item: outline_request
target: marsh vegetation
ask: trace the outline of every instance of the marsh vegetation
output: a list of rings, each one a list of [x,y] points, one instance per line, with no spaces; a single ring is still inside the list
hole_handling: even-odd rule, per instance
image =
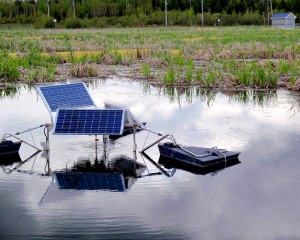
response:
[[[129,78],[143,80],[158,86],[198,86],[204,88],[258,88],[267,89],[280,87],[296,90],[300,90],[300,33],[299,29],[277,29],[261,27],[243,27],[187,28],[180,27],[176,28],[141,28],[119,29],[51,30],[1,30],[0,47],[0,73],[1,83],[27,82],[31,83],[63,80],[69,77],[93,77],[104,78],[113,74],[120,74]]]

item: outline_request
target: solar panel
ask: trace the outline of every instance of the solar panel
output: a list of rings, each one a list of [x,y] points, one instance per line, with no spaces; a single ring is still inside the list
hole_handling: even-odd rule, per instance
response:
[[[64,189],[87,190],[101,190],[120,191],[122,192],[126,190],[124,178],[122,174],[118,173],[98,173],[94,172],[94,173],[71,172],[56,172],[55,175],[60,189]]]
[[[59,85],[43,86],[38,87],[39,94],[40,94],[46,106],[50,112],[55,112],[59,108],[64,108],[68,107],[73,108],[95,106],[95,104],[90,96],[84,83],[80,82],[81,83],[63,84]]]
[[[107,110],[109,109],[104,110],[96,109],[95,110],[89,109],[59,109],[57,112],[56,120],[54,128],[54,134],[69,135],[122,135],[124,127],[124,110],[119,109]]]

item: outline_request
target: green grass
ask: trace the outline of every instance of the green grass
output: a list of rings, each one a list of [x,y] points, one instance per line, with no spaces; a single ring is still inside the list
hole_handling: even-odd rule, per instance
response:
[[[143,63],[141,66],[140,71],[143,77],[147,79],[151,78],[151,72],[149,63]]]
[[[4,81],[13,82],[20,81],[54,81],[55,70],[62,62],[67,61],[72,65],[80,64],[84,66],[89,64],[125,65],[130,67],[136,62],[139,66],[139,73],[142,78],[154,80],[163,85],[179,86],[184,85],[197,85],[208,88],[215,87],[222,87],[230,82],[237,86],[245,87],[276,88],[279,79],[286,79],[292,85],[300,76],[300,31],[296,29],[278,29],[262,27],[229,27],[207,28],[185,27],[161,28],[156,28],[76,29],[78,30],[56,29],[49,30],[25,29],[0,29],[0,78]],[[72,53],[69,58],[64,59],[52,53],[62,52],[67,51]],[[86,69],[81,69],[79,74],[74,69],[74,76],[86,76]],[[24,56],[19,58],[8,57],[7,53],[13,53]],[[92,54],[93,51],[102,52],[101,54]],[[157,63],[152,66],[152,60]],[[86,55],[83,51],[89,51]],[[43,53],[51,53],[47,56]],[[135,72],[132,68],[129,72]]]
[[[16,82],[19,80],[21,73],[17,61],[5,55],[1,55],[3,56],[0,56],[0,79],[4,80],[6,82]]]

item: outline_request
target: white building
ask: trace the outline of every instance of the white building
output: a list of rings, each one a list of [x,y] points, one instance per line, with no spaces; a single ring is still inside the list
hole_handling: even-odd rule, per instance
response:
[[[283,28],[294,28],[295,26],[295,22],[296,16],[291,13],[275,13],[271,18],[272,22],[272,26],[274,27]]]

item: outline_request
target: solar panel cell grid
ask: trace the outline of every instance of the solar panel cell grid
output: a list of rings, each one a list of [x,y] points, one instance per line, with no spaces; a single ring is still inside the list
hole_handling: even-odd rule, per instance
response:
[[[56,172],[55,175],[60,189],[65,189],[88,190],[98,190],[96,189],[102,190],[121,191],[125,191],[125,186],[123,176],[119,173],[80,173],[82,172],[64,173]]]
[[[59,109],[57,115],[56,122],[54,130],[54,134],[59,134],[82,135],[120,135],[123,133],[124,117],[124,110],[117,109],[115,110],[101,110],[99,109],[95,110],[63,109]]]
[[[49,111],[54,112],[59,108],[74,107],[81,107],[96,106],[89,94],[84,83],[74,83],[72,84],[55,85],[49,86],[41,86],[38,88],[41,96]]]

